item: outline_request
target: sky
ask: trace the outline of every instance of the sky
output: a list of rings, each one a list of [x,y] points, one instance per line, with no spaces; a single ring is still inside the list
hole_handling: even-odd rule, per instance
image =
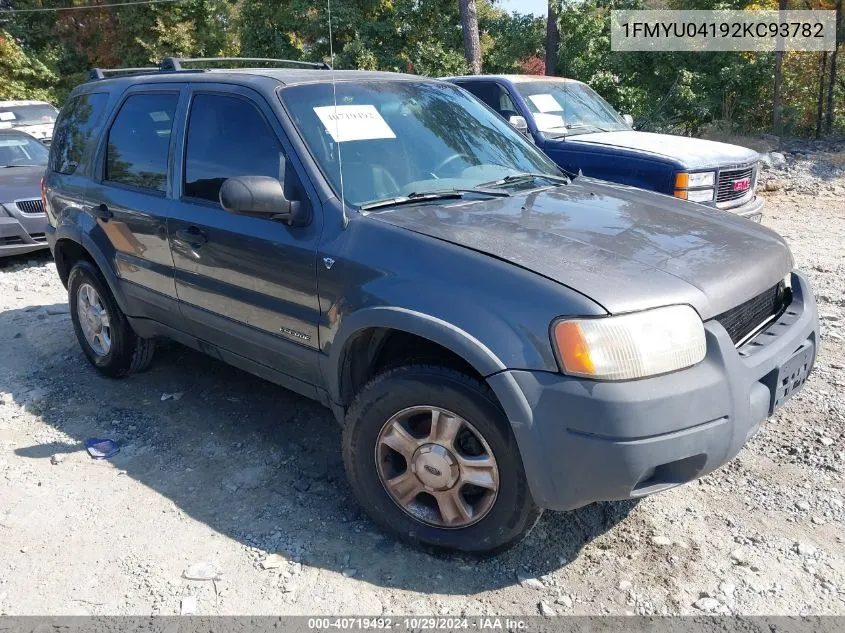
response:
[[[548,0],[501,0],[496,4],[501,8],[509,12],[513,11],[517,11],[521,13],[531,13],[538,16],[543,16],[547,13]]]

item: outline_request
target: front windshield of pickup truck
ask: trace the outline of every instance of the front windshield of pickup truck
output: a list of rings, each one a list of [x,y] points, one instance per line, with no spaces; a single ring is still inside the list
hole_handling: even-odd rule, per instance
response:
[[[552,135],[572,135],[599,132],[630,130],[630,126],[625,121],[607,102],[587,85],[571,81],[527,81],[516,83],[516,89],[525,100],[540,131]]]
[[[341,190],[340,163],[343,169],[343,186],[346,202],[356,205],[398,197],[492,186],[503,187],[504,183],[492,184],[517,174],[530,173],[560,177],[561,171],[522,135],[477,101],[452,84],[407,80],[383,80],[364,82],[336,82],[337,104],[335,111],[333,90],[330,82],[284,87],[279,94],[316,161],[338,195]]]

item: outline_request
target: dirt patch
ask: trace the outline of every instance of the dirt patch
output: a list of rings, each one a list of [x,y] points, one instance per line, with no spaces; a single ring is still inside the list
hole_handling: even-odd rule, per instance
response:
[[[817,369],[803,392],[778,413],[728,466],[698,482],[634,503],[596,504],[571,513],[546,513],[527,540],[504,555],[479,562],[459,556],[437,557],[406,547],[381,534],[358,509],[344,479],[339,450],[340,431],[329,412],[307,400],[175,344],[161,351],[151,371],[120,382],[99,377],[87,364],[73,336],[65,293],[48,256],[0,261],[0,612],[8,614],[175,614],[188,610],[203,614],[539,614],[539,609],[560,614],[683,614],[708,612],[754,614],[845,614],[845,388],[845,262],[845,198],[779,192],[768,197],[764,222],[790,240],[798,266],[809,274],[818,298],[823,330]],[[122,451],[109,461],[93,461],[82,443],[93,436],[119,441]]]

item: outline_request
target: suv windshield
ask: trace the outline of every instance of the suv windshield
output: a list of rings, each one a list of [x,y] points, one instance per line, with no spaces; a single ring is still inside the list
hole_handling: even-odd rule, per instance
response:
[[[572,135],[599,132],[627,130],[631,129],[622,117],[601,97],[587,85],[570,81],[529,81],[516,83],[516,88],[525,100],[540,131],[558,135]]]
[[[323,83],[287,87],[280,91],[282,100],[315,159],[337,193],[341,191],[340,162],[343,168],[343,188],[347,202],[355,205],[413,194],[471,189],[503,180],[510,175],[527,173],[560,177],[560,170],[510,126],[481,104],[453,85],[433,82],[395,80],[363,83],[337,82],[337,109],[331,84]]]
[[[0,168],[19,166],[46,166],[49,153],[48,149],[41,143],[35,139],[23,133],[12,133],[0,131]]]
[[[48,104],[31,104],[33,105],[7,106],[0,105],[0,124],[4,127],[11,127],[35,125],[48,124],[55,123],[58,112],[56,108]]]

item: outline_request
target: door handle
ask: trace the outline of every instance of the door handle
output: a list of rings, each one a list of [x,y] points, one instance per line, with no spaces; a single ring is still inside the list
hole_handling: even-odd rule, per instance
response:
[[[197,248],[205,244],[208,240],[207,235],[198,228],[194,226],[189,227],[184,229],[180,229],[175,232],[176,237],[181,241],[187,243],[193,248]]]
[[[89,210],[92,215],[96,218],[101,220],[105,222],[113,218],[113,214],[105,203],[100,203],[102,204],[92,206]]]

